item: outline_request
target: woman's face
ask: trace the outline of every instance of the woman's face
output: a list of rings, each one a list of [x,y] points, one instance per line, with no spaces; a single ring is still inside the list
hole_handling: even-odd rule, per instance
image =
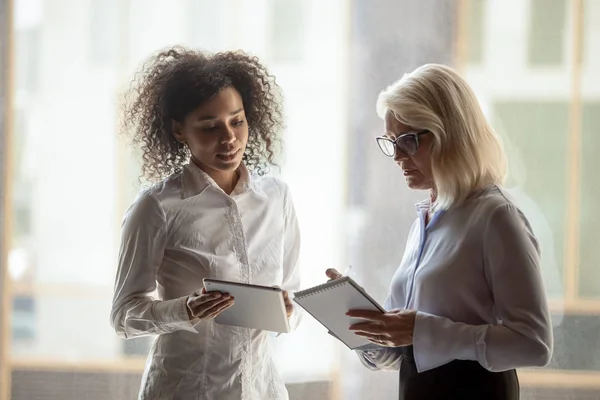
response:
[[[400,167],[403,171],[408,187],[415,190],[429,190],[434,188],[433,177],[431,170],[431,161],[430,150],[433,139],[433,135],[429,133],[418,135],[418,150],[411,156],[404,154],[397,146],[394,160]],[[395,139],[399,136],[408,133],[413,133],[421,131],[421,129],[411,127],[404,124],[397,119],[391,111],[388,111],[384,119],[386,135],[391,139]]]
[[[241,163],[248,139],[248,126],[241,97],[237,90],[231,87],[223,89],[216,95],[198,107],[187,115],[182,123],[174,123],[173,132],[177,140],[187,144],[191,152],[193,161],[203,170],[210,175],[235,171]]]

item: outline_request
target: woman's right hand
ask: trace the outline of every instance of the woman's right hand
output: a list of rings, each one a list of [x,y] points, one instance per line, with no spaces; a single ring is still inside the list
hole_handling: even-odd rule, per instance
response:
[[[225,310],[234,304],[234,298],[227,293],[217,292],[212,292],[208,293],[204,287],[200,293],[196,292],[188,297],[187,302],[187,306],[188,316],[190,320],[199,319],[201,320],[212,319],[216,317]]]
[[[331,278],[328,280],[330,281],[342,278],[343,276],[340,272],[333,268],[330,268],[325,271],[327,277]]]

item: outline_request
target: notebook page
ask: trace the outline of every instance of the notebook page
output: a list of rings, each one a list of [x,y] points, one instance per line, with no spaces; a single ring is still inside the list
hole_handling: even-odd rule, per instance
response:
[[[354,349],[372,343],[364,338],[356,335],[348,329],[350,325],[359,322],[364,322],[364,320],[349,317],[344,314],[348,311],[354,309],[379,310],[376,306],[355,287],[349,282],[349,278],[343,278],[338,281],[333,281],[315,288],[296,293],[294,299],[297,303],[329,330],[351,349]]]

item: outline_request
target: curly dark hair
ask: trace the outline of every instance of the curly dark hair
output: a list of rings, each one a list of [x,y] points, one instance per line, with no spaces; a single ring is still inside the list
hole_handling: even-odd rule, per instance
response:
[[[176,140],[172,132],[172,121],[182,122],[186,115],[226,87],[234,87],[241,94],[249,130],[248,141],[243,160],[248,169],[261,175],[267,172],[270,166],[275,165],[275,150],[280,141],[279,134],[283,127],[281,105],[281,93],[275,79],[259,61],[257,57],[251,56],[242,51],[224,52],[213,54],[177,46],[162,51],[146,60],[135,75],[125,96],[122,133],[131,137],[133,144],[142,149],[142,176],[151,181],[158,181],[180,171],[190,158],[189,148]]]

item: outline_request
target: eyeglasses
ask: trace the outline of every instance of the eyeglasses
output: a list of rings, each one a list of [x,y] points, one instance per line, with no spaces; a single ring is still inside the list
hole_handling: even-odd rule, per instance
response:
[[[422,131],[403,134],[394,139],[382,136],[376,138],[377,143],[381,151],[388,157],[394,157],[396,154],[396,148],[400,149],[405,155],[411,156],[415,154],[419,147],[419,136],[423,135],[431,132],[428,130],[422,130]]]

